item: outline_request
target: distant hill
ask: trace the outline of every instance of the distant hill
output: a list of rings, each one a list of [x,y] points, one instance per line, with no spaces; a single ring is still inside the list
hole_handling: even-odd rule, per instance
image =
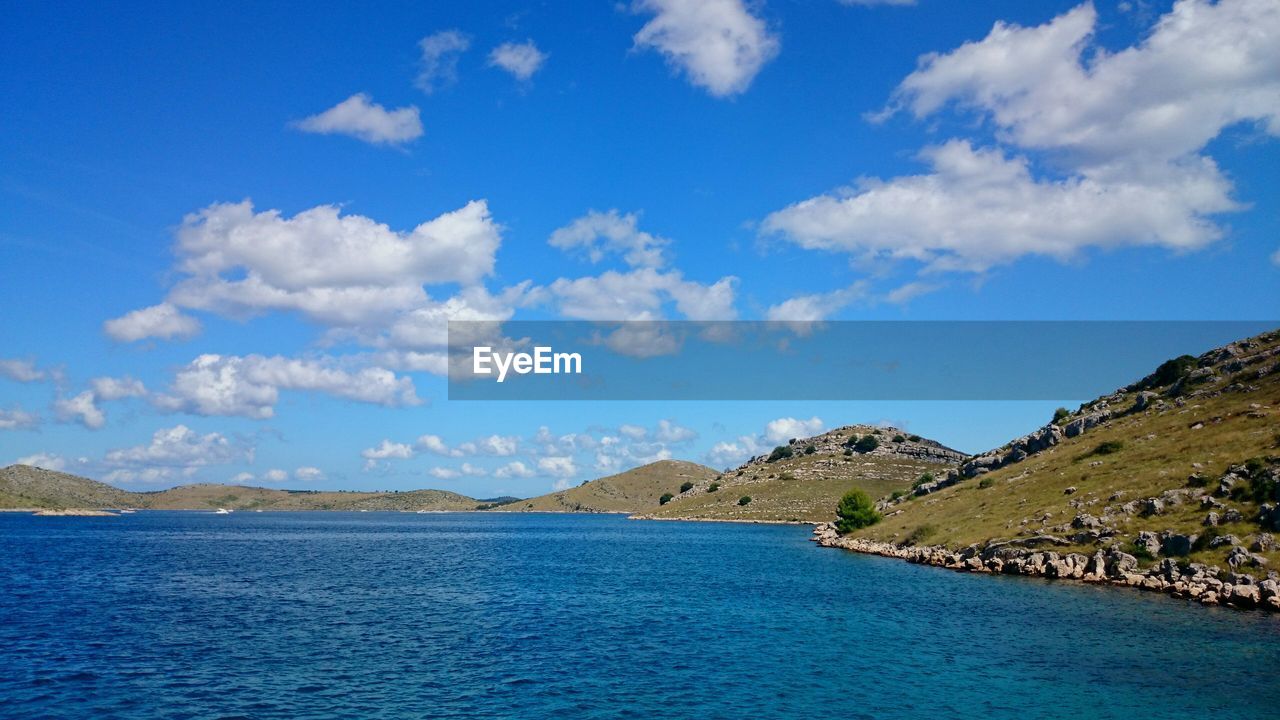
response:
[[[302,511],[307,510],[465,511],[478,509],[484,502],[455,493],[438,490],[421,490],[398,492],[299,491],[217,484],[194,484],[153,492],[130,492],[96,481],[68,474],[22,465],[13,465],[0,470],[0,508],[63,509],[112,509],[135,508],[165,510],[211,510],[219,508],[242,510]]]
[[[1185,356],[1167,361],[1145,379],[1059,415],[1039,430],[970,460],[952,474],[917,489],[911,497],[884,504],[885,520],[848,536],[897,545],[936,546],[953,550],[974,546],[987,553],[1003,547],[1034,545],[1063,554],[1123,553],[1135,556],[1143,567],[1166,558],[1188,568],[1200,564],[1262,573],[1280,566],[1280,546],[1273,535],[1280,529],[1280,331],[1226,345],[1197,357]]]
[[[958,466],[967,456],[937,442],[890,427],[850,425],[810,438],[794,439],[770,453],[755,457],[733,470],[706,478],[686,491],[677,494],[669,503],[646,513],[642,517],[662,519],[698,519],[785,522],[816,522],[830,519],[841,496],[856,486],[874,497],[886,497],[894,492],[907,492],[918,478],[925,474],[941,475]],[[751,498],[747,505],[740,504],[743,497]]]
[[[0,507],[7,508],[61,509],[70,508],[116,508],[137,507],[137,500],[133,494],[107,484],[70,474],[23,465],[13,465],[0,469]]]
[[[603,512],[636,513],[658,509],[661,495],[678,493],[684,482],[703,483],[716,476],[716,471],[708,467],[690,462],[671,460],[662,460],[610,476],[588,482],[579,486],[499,507],[497,511],[548,512]]]

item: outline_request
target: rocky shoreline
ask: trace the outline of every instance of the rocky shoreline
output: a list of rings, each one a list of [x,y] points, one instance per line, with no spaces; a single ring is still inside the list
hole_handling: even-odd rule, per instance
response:
[[[832,522],[815,526],[813,541],[821,546],[889,557],[964,572],[994,573],[1074,580],[1099,584],[1129,587],[1168,594],[1172,597],[1197,601],[1204,605],[1219,605],[1241,609],[1258,609],[1280,612],[1280,579],[1274,571],[1260,580],[1251,575],[1196,563],[1181,563],[1169,557],[1143,571],[1136,557],[1115,549],[1099,550],[1091,556],[1078,553],[1064,554],[1025,546],[1035,542],[1035,538],[970,547],[957,551],[937,546],[903,546],[840,535]]]

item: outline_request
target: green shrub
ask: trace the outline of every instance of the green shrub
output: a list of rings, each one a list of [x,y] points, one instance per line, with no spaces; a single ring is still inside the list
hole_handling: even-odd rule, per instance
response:
[[[916,489],[922,485],[933,482],[935,480],[935,476],[931,473],[926,472],[920,476],[913,482],[912,489]]]
[[[808,455],[816,453],[816,446],[812,444],[808,444],[804,450],[804,454]]]
[[[912,442],[919,442],[922,440],[921,436],[912,434],[914,435],[909,435],[909,440]]]
[[[708,488],[708,492],[711,493],[717,492],[720,488],[720,484],[717,482],[713,482]]]
[[[904,540],[904,544],[909,545],[916,545],[921,543],[936,534],[937,530],[937,526],[930,524],[923,524],[914,529]]]
[[[860,453],[867,453],[872,451],[879,447],[879,442],[877,438],[872,435],[867,435],[860,439],[854,446],[854,450]]]
[[[873,525],[882,519],[881,513],[877,512],[870,497],[866,492],[855,488],[846,493],[838,502],[836,528],[839,533],[845,534],[855,530]]]
[[[792,481],[796,480],[796,476],[790,472],[783,472],[779,477],[780,480],[787,481]]]
[[[843,455],[847,457],[853,455],[853,452],[852,448],[845,448],[843,452]]]
[[[994,479],[989,477],[984,477],[979,483],[978,487],[981,489],[986,489],[992,487],[995,483]]]
[[[745,506],[749,504],[752,500],[750,496],[745,496],[745,495],[738,499],[738,506]]]
[[[891,500],[897,500],[903,497],[906,494],[900,490],[896,490],[891,493]]]
[[[1137,543],[1136,538],[1131,547],[1131,554],[1138,558],[1138,559],[1151,561],[1155,559],[1153,555],[1143,546]]]
[[[1090,454],[1095,455],[1106,455],[1115,453],[1123,449],[1124,445],[1122,441],[1114,440],[1116,441],[1106,441],[1096,446]]]
[[[689,490],[693,489],[694,485],[692,482],[687,481],[680,486],[680,493],[684,493],[689,491]]]
[[[794,453],[792,449],[789,445],[780,445],[774,449],[767,459],[767,463],[772,463],[782,459],[791,458]]]
[[[1058,424],[1063,420],[1070,416],[1070,411],[1063,407],[1059,407],[1054,411],[1052,423],[1054,424]]]
[[[670,493],[664,493],[659,500],[660,505],[665,505],[673,499],[673,495]]]
[[[906,437],[900,434],[896,434],[891,440],[895,443],[901,443],[906,441]]]
[[[1145,378],[1137,384],[1137,389],[1144,390],[1172,384],[1187,374],[1196,367],[1197,361],[1195,357],[1187,355],[1182,356],[1169,360],[1161,364],[1152,375]]]

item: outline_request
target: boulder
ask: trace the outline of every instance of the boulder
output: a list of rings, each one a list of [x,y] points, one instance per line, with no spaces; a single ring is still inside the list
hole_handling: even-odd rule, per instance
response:
[[[1194,544],[1199,537],[1194,534],[1186,534],[1166,533],[1161,536],[1161,552],[1166,555],[1173,556],[1184,556],[1190,554]]]
[[[1214,549],[1225,546],[1237,546],[1241,544],[1239,538],[1234,535],[1227,534],[1214,537],[1209,544],[1209,548]]]
[[[1135,541],[1135,545],[1146,552],[1153,557],[1159,554],[1162,545],[1160,537],[1156,533],[1149,531],[1141,531],[1138,535]]]

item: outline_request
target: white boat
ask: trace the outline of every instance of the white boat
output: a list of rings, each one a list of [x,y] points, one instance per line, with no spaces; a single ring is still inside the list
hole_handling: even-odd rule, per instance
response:
[[[224,508],[218,508],[214,514],[218,514],[223,515],[232,513],[232,511]]]
[[[121,514],[132,514],[136,512],[135,510],[131,509],[122,509],[118,512]]]

